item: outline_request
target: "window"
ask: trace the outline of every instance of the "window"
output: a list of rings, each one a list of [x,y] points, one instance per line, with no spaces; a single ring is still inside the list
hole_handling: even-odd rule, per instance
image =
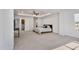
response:
[[[75,14],[75,29],[78,33],[79,31],[79,14]]]

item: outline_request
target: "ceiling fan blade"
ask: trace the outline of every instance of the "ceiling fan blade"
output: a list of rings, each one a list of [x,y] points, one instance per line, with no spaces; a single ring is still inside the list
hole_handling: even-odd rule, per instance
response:
[[[34,12],[33,10],[33,14],[36,14],[35,10]]]
[[[34,16],[35,15],[39,15],[39,12],[37,12],[33,11]]]

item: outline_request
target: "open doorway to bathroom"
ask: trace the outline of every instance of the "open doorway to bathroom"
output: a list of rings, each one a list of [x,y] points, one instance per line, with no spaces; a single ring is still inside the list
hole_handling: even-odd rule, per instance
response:
[[[25,19],[21,19],[21,30],[24,31],[25,31]]]

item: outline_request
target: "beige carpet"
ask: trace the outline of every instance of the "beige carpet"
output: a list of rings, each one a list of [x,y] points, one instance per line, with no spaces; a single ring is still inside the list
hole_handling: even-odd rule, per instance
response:
[[[78,41],[74,41],[69,43],[68,43],[55,49],[53,50],[79,50],[79,42]]]
[[[75,38],[67,36],[62,36],[54,33],[50,33],[38,34],[34,32],[22,32],[20,36],[20,38],[15,38],[15,48],[13,49],[18,50],[51,50],[63,45],[73,41],[78,41],[79,39],[77,38]]]

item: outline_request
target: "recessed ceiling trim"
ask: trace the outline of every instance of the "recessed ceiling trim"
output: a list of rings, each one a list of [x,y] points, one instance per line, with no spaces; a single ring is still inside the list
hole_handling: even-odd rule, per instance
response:
[[[18,13],[19,16],[25,16],[36,17],[43,17],[51,15],[51,13],[49,13],[41,15],[36,15],[26,14]]]

